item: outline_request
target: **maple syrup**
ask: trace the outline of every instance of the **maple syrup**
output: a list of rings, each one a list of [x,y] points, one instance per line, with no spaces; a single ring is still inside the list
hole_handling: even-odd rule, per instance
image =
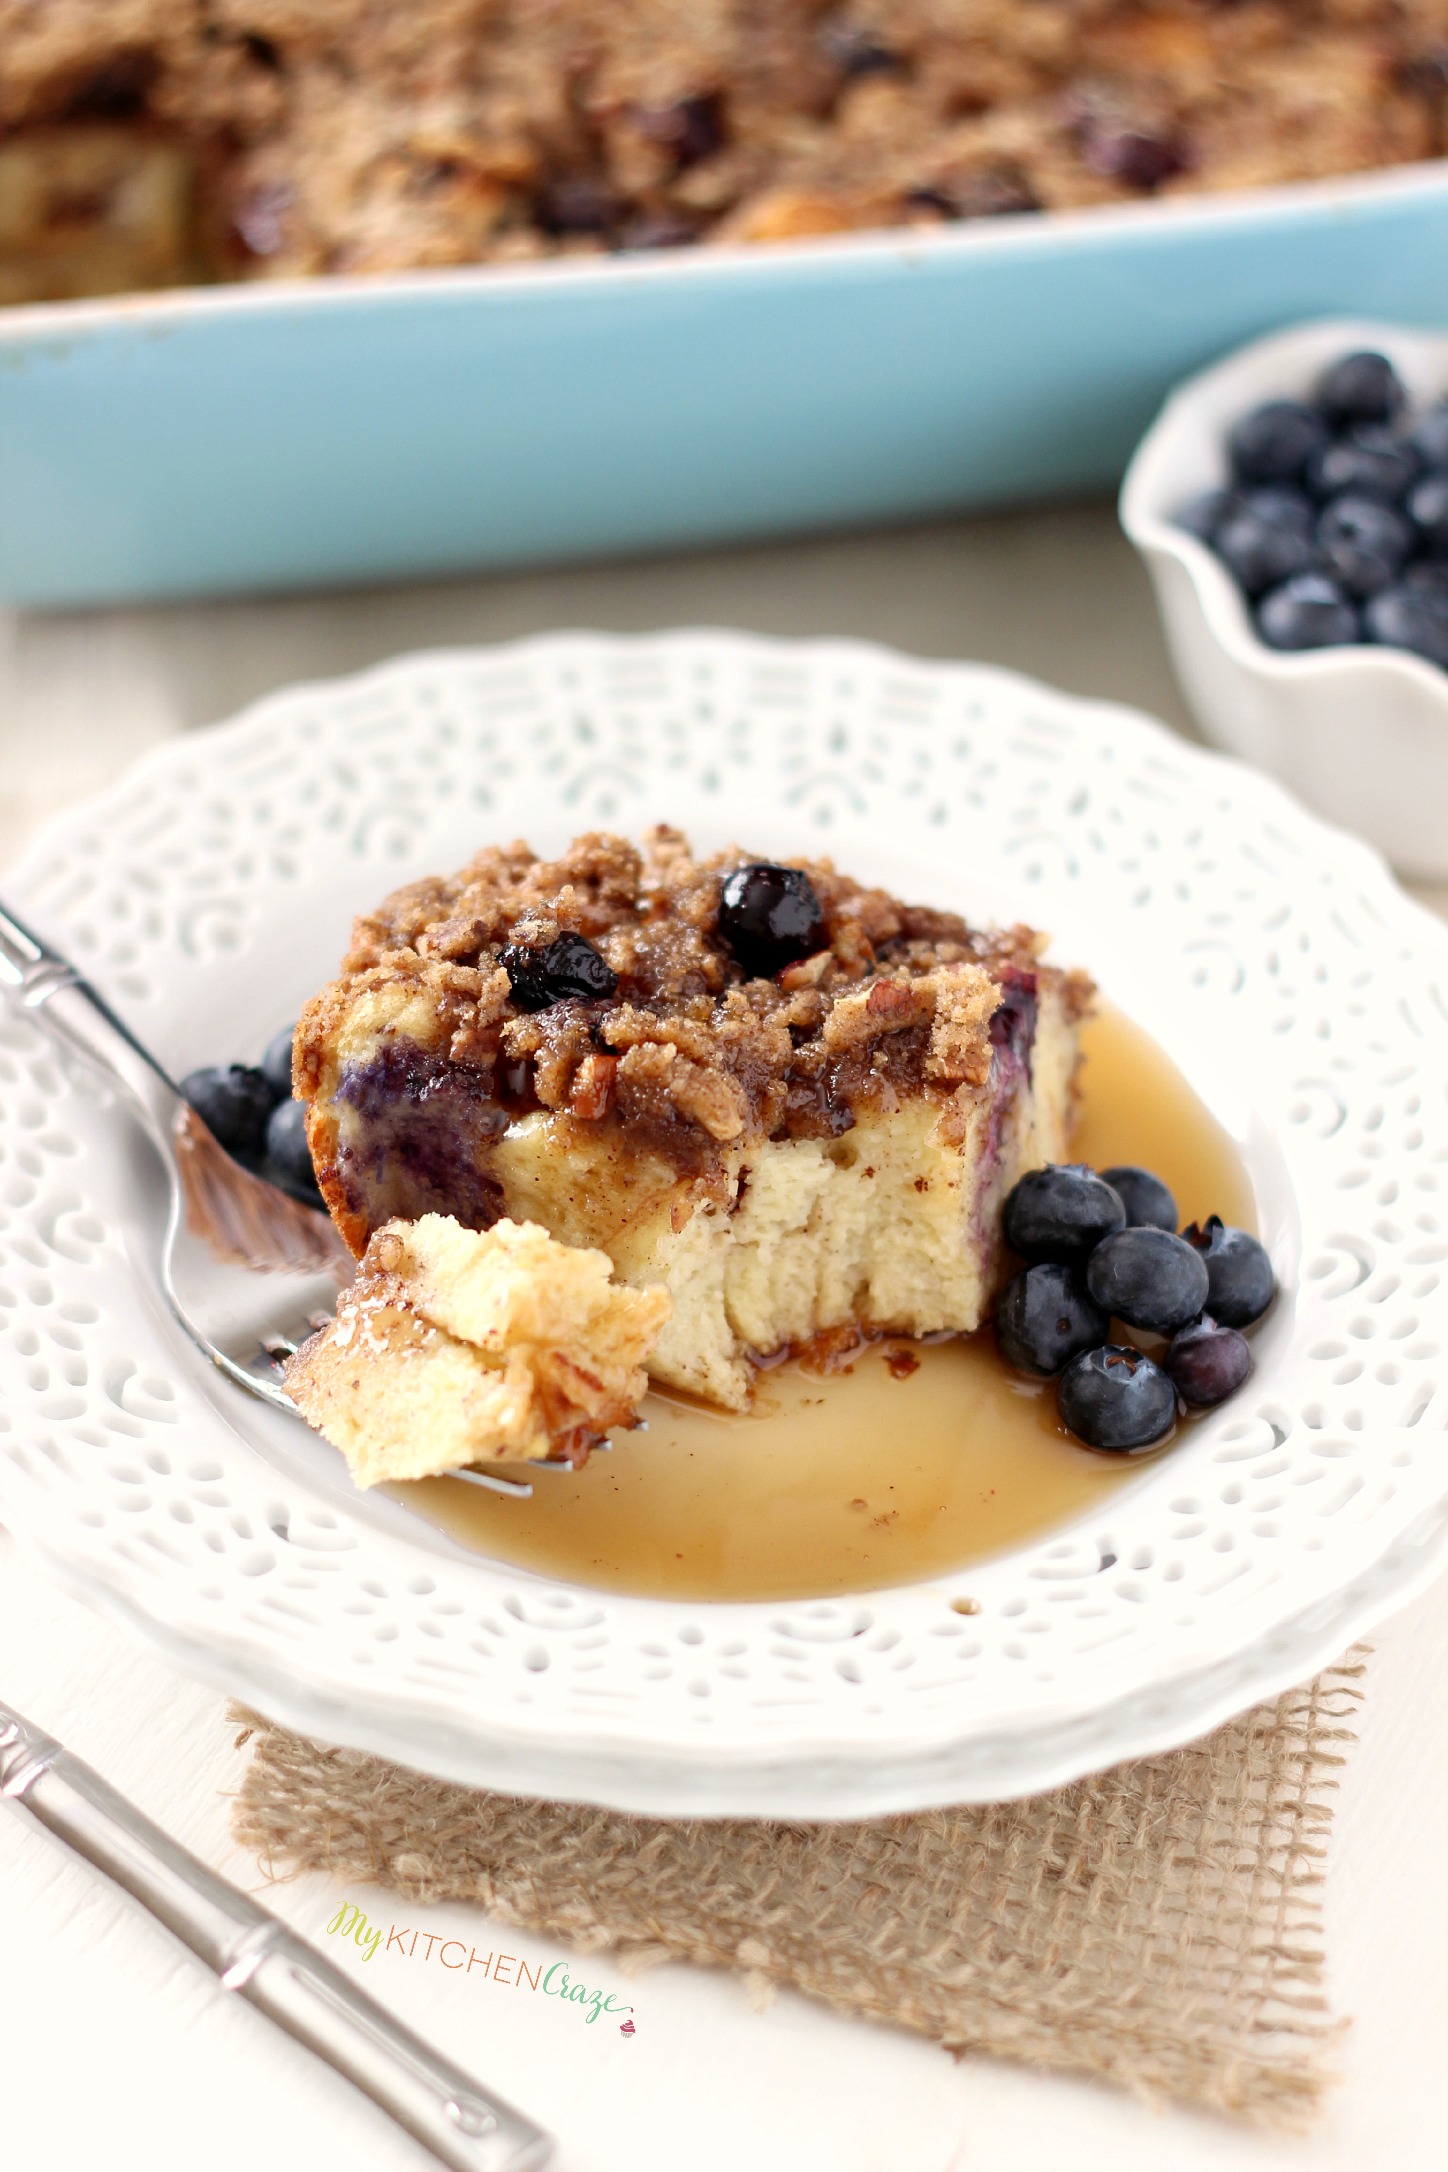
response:
[[[753,1412],[736,1416],[656,1390],[642,1406],[648,1430],[624,1435],[577,1474],[538,1473],[529,1501],[509,1500],[445,1479],[390,1489],[460,1541],[494,1559],[570,1583],[678,1599],[737,1601],[809,1597],[897,1584],[949,1572],[1027,1542],[1093,1508],[1134,1476],[1149,1458],[1102,1455],[1078,1445],[1058,1422],[1054,1383],[1027,1381],[1004,1365],[988,1330],[975,1337],[923,1344],[886,1341],[867,1346],[833,1375],[784,1364],[761,1375]],[[1172,1063],[1145,1033],[1117,1011],[1104,1010],[1084,1028],[1081,1103],[1072,1154],[1097,1168],[1130,1162],[1150,1168],[1173,1188],[1184,1222],[1217,1213],[1230,1224],[1257,1229],[1250,1184],[1235,1147]]]

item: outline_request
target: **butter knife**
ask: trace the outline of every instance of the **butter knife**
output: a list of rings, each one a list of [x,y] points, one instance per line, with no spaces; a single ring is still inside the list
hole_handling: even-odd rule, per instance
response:
[[[553,2138],[403,2026],[290,1928],[187,1851],[75,1755],[0,1701],[0,1799],[9,1799],[134,1898],[206,1964],[222,1985],[254,2005],[368,2096],[454,2172],[534,2172],[553,2156]]]

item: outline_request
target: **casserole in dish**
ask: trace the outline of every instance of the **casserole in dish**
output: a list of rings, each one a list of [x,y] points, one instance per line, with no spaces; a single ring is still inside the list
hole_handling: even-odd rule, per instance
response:
[[[389,579],[898,518],[1111,485],[1171,384],[1234,345],[1299,318],[1333,313],[1430,326],[1448,315],[1448,173],[1425,165],[1396,173],[1275,191],[750,249],[666,252],[654,257],[200,291],[19,309],[0,316],[0,597],[39,605]]]

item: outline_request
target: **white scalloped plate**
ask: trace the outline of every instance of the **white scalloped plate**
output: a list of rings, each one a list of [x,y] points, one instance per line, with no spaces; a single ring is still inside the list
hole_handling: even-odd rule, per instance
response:
[[[706,631],[635,640],[569,634],[495,650],[414,657],[351,681],[294,689],[148,758],[121,789],[53,824],[6,887],[74,955],[172,1068],[252,1054],[336,964],[349,916],[401,881],[521,832],[547,850],[584,827],[678,821],[702,844],[819,851],[933,903],[1041,924],[1173,1053],[1242,1146],[1282,1286],[1250,1386],[1090,1519],[968,1573],[977,1615],[952,1611],[958,1577],[819,1603],[712,1605],[637,1599],[558,1585],[473,1557],[390,1502],[356,1496],[326,1445],[211,1376],[170,1325],[156,1285],[156,1175],[128,1123],[14,1014],[0,1016],[0,1517],[40,1547],[58,1574],[167,1652],[286,1723],[470,1782],[657,1813],[856,1815],[1024,1793],[1184,1739],[1314,1670],[1423,1584],[1448,1546],[1443,1355],[1448,1326],[1448,932],[1404,899],[1372,852],[1309,818],[1272,783],[1116,708],[1078,703],[994,669],[924,664],[856,643],[789,645]]]

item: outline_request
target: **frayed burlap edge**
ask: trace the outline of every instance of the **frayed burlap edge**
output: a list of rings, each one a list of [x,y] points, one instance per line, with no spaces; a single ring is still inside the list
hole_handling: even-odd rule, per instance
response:
[[[233,1814],[235,1836],[274,1879],[311,1871],[391,1887],[420,1902],[474,1902],[492,1918],[639,1966],[663,1958],[742,1970],[758,1984],[791,1986],[845,2012],[906,2026],[957,2052],[983,2052],[1286,2128],[1306,2126],[1331,2076],[1329,2052],[1339,2032],[1325,2000],[1321,1886],[1334,1776],[1349,1741],[1363,1667],[1357,1654],[1304,1688],[1249,1712],[1185,1749],[1127,1764],[1030,1800],[828,1826],[744,1821],[666,1821],[472,1791],[352,1751],[323,1747],[236,1710],[252,1752]]]

